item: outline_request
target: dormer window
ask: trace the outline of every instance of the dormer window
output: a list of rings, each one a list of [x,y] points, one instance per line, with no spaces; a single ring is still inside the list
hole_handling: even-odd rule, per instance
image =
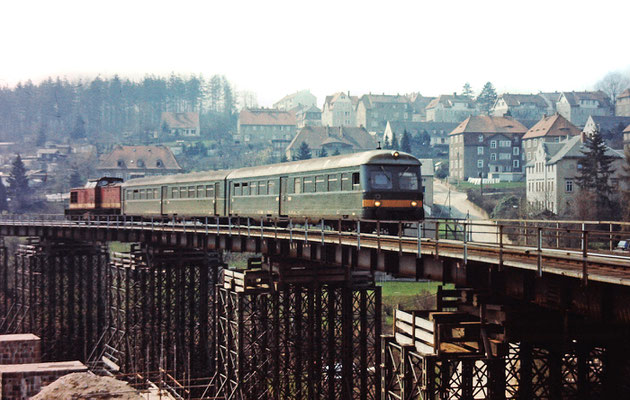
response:
[[[125,165],[123,160],[118,160],[117,162],[117,166],[122,168]]]
[[[137,162],[137,166],[140,168],[144,168],[145,166],[145,162],[142,160],[138,160]]]
[[[161,168],[163,167],[163,163],[162,160],[157,160],[156,163],[156,167]]]

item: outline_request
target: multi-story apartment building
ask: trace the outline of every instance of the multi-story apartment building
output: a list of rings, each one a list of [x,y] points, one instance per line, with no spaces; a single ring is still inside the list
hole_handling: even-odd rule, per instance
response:
[[[405,95],[409,100],[410,107],[412,115],[412,121],[417,122],[426,121],[426,108],[431,101],[435,99],[435,97],[427,97],[423,96],[419,93],[412,93]]]
[[[630,116],[625,117],[623,116],[589,116],[583,130],[583,132],[590,136],[596,132],[600,133],[606,142],[606,144],[614,149],[622,149],[624,140],[623,135],[623,131],[630,123]]]
[[[583,152],[584,147],[585,133],[559,142],[538,142],[532,158],[526,165],[526,197],[529,205],[535,209],[542,211],[546,210],[559,215],[565,215],[576,208],[576,197],[579,192],[576,179],[582,166],[581,161],[585,156]],[[622,154],[608,147],[606,154],[614,158],[612,166],[614,173],[611,179],[611,185],[618,186],[622,171]]]
[[[291,111],[283,111],[275,109],[266,109],[242,109],[239,115],[236,140],[240,140],[246,143],[269,143],[275,139],[286,139],[290,140],[295,136],[296,128],[296,122],[295,113]]]
[[[606,94],[600,90],[593,92],[562,92],[560,97],[556,105],[557,112],[574,124],[579,127],[584,127],[589,116],[612,116],[614,111]]]
[[[523,144],[523,152],[525,156],[525,161],[528,162],[532,159],[533,155],[538,147],[539,142],[552,142],[557,143],[571,136],[575,136],[580,134],[580,129],[578,128],[558,113],[550,116],[545,116],[524,134],[522,142]]]
[[[356,110],[356,124],[363,127],[370,132],[382,133],[385,129],[387,121],[412,121],[413,113],[409,100],[406,96],[396,95],[379,95],[370,94],[362,96],[359,100]]]
[[[277,102],[273,104],[273,108],[280,110],[286,111],[294,109],[298,107],[305,108],[309,108],[317,105],[317,101],[316,97],[308,90],[303,90],[292,94],[287,95]]]
[[[490,111],[491,115],[496,116],[501,116],[508,115],[520,120],[538,120],[549,111],[547,103],[543,97],[537,94],[516,94],[504,93],[498,97]]]
[[[619,95],[616,100],[615,109],[615,116],[630,116],[630,88],[628,88]]]
[[[546,115],[550,115],[554,114],[557,110],[556,109],[557,102],[558,102],[562,94],[561,92],[540,92],[538,95],[544,100],[547,106],[547,110]]]
[[[432,100],[426,107],[426,121],[443,122],[460,123],[461,122],[470,116],[478,115],[479,112],[470,96],[461,96],[454,94],[452,95],[442,95]]]
[[[322,126],[356,126],[355,111],[358,100],[358,96],[350,96],[350,93],[338,92],[334,94],[326,97],[322,110]]]
[[[521,149],[521,138],[528,129],[512,117],[470,116],[450,133],[449,158],[449,172],[451,177],[460,180],[465,180],[470,177],[487,177],[491,175],[506,180],[515,180],[522,176],[523,171]]]

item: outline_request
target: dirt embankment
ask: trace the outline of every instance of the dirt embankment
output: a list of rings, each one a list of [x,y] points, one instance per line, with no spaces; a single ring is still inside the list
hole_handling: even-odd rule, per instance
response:
[[[108,377],[103,377],[87,372],[85,373],[75,373],[64,376],[47,386],[43,388],[41,392],[32,398],[32,400],[56,400],[60,399],[75,400],[85,399],[104,400],[108,399],[123,400],[142,400],[143,398],[137,391],[124,382]]]

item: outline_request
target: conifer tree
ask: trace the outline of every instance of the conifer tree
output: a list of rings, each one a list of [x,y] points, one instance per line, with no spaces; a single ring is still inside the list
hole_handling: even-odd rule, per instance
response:
[[[83,186],[83,180],[79,172],[77,167],[75,166],[70,174],[68,180],[70,188],[75,188]]]
[[[395,131],[392,135],[392,139],[390,148],[395,150],[399,148],[399,143],[395,133]]]
[[[323,146],[322,149],[320,153],[319,157],[327,157],[328,155],[328,154],[325,148]]]
[[[402,151],[407,153],[411,153],[411,139],[409,134],[405,128],[401,141],[401,146],[400,146]]]
[[[333,152],[332,156],[336,156],[340,155],[339,149],[338,148]]]
[[[613,190],[610,180],[612,173],[612,164],[614,157],[606,153],[608,149],[600,133],[596,131],[590,137],[586,139],[585,148],[581,150],[584,156],[581,160],[582,167],[579,172],[576,178],[576,183],[582,191],[592,193],[595,199],[595,205],[598,218],[611,217],[614,210],[612,206],[613,202],[612,198]]]
[[[467,82],[466,82],[463,87],[462,95],[472,97],[474,93],[472,89],[470,84]]]
[[[312,157],[311,149],[307,143],[303,141],[300,146],[298,150],[298,153],[296,157],[296,160],[304,160],[311,159]]]
[[[476,100],[478,105],[481,111],[484,115],[488,115],[490,109],[493,105],[496,99],[497,99],[497,95],[496,91],[491,82],[487,82],[482,89]]]
[[[25,166],[19,154],[17,154],[16,158],[12,164],[12,169],[8,181],[12,207],[16,211],[22,211],[28,207],[30,190]]]
[[[7,189],[3,183],[1,179],[0,180],[0,212],[7,210],[8,210]]]

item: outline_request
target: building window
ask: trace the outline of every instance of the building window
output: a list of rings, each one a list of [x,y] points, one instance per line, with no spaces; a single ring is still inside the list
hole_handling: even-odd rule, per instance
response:
[[[519,168],[520,164],[519,165],[519,160],[513,160],[513,167],[515,168]]]
[[[483,168],[483,160],[478,160],[477,163],[477,167],[479,168]]]
[[[573,184],[572,180],[566,180],[566,192],[573,192]]]
[[[490,143],[490,148],[494,149],[495,148],[497,147],[497,142],[496,140],[492,140]]]
[[[519,155],[520,153],[520,148],[518,147],[514,147],[513,150],[513,154],[515,155]]]
[[[531,160],[531,153],[529,152],[527,152],[527,160]]]
[[[478,146],[477,149],[477,154],[479,155],[483,155],[484,153],[484,148],[482,146]]]
[[[511,158],[511,154],[509,153],[499,153],[499,159],[502,160],[510,160]]]
[[[483,142],[484,137],[483,135],[479,135],[478,140],[479,142]]]
[[[496,158],[496,153],[491,153],[490,157],[491,161],[496,161],[497,157]]]

